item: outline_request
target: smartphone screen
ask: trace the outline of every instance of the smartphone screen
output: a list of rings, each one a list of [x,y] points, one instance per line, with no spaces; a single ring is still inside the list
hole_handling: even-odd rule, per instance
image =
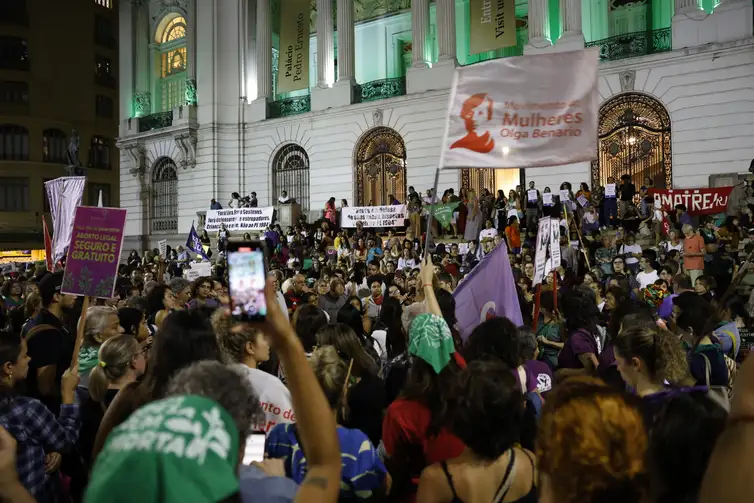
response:
[[[264,460],[265,434],[261,433],[255,433],[248,436],[246,441],[243,460],[243,465],[249,465],[255,461],[260,462]]]
[[[228,252],[229,294],[230,292],[232,314],[235,318],[245,320],[260,320],[266,318],[267,308],[264,293],[266,279],[265,256],[261,243],[243,243],[231,247]]]

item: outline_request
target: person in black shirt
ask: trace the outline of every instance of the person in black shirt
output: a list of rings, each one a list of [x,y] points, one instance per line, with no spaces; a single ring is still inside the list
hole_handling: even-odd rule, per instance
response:
[[[64,311],[73,308],[76,298],[75,296],[60,293],[63,277],[63,271],[46,275],[38,285],[42,302],[42,311],[28,323],[22,335],[26,338],[30,358],[29,371],[25,382],[27,395],[40,400],[52,411],[60,410],[60,387],[62,375],[70,365],[75,341],[75,334],[71,334],[64,323]]]
[[[538,219],[541,202],[541,195],[538,189],[535,188],[535,181],[529,181],[529,189],[525,192],[526,201],[525,226],[528,232],[532,230],[536,230],[538,223]],[[530,191],[536,191],[536,200],[532,200],[529,196]]]
[[[619,218],[622,219],[628,208],[631,204],[636,193],[636,186],[632,183],[630,175],[623,175],[621,178],[622,183],[618,189],[619,195]]]
[[[721,298],[728,289],[732,281],[734,269],[734,262],[730,257],[719,250],[717,243],[708,243],[706,246],[707,255],[704,264],[704,275],[713,277],[716,284],[715,297]]]

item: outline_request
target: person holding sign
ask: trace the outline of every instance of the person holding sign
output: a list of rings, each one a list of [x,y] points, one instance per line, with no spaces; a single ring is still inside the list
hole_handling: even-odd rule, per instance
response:
[[[527,232],[530,232],[537,228],[537,224],[541,201],[540,192],[535,187],[535,181],[529,181],[529,188],[526,192],[526,226]]]
[[[605,187],[603,204],[604,212],[604,224],[608,227],[614,228],[617,224],[617,190],[614,177],[610,176],[607,180]]]
[[[543,216],[559,217],[562,212],[562,207],[560,199],[556,194],[552,193],[550,187],[545,187],[542,195],[543,201],[543,209],[542,207]]]

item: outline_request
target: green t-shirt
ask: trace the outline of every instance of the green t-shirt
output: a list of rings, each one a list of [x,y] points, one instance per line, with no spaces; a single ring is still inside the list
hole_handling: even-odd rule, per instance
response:
[[[557,323],[541,323],[537,328],[536,337],[543,336],[548,340],[554,342],[562,342],[560,334],[560,325]],[[557,366],[559,350],[558,348],[552,346],[539,343],[539,348],[540,352],[539,356],[539,360],[543,361],[548,364],[551,368],[555,369]]]

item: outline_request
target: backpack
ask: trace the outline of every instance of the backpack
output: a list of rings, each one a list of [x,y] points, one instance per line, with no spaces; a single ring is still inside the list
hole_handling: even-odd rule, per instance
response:
[[[730,400],[732,396],[732,384],[738,369],[735,368],[735,362],[733,362],[734,370],[732,373],[729,366],[729,358],[724,355],[726,366],[728,369],[728,386],[711,386],[710,383],[711,365],[709,359],[705,354],[700,352],[705,362],[705,384],[708,390],[707,394],[710,399],[715,402],[728,412],[730,409]]]

